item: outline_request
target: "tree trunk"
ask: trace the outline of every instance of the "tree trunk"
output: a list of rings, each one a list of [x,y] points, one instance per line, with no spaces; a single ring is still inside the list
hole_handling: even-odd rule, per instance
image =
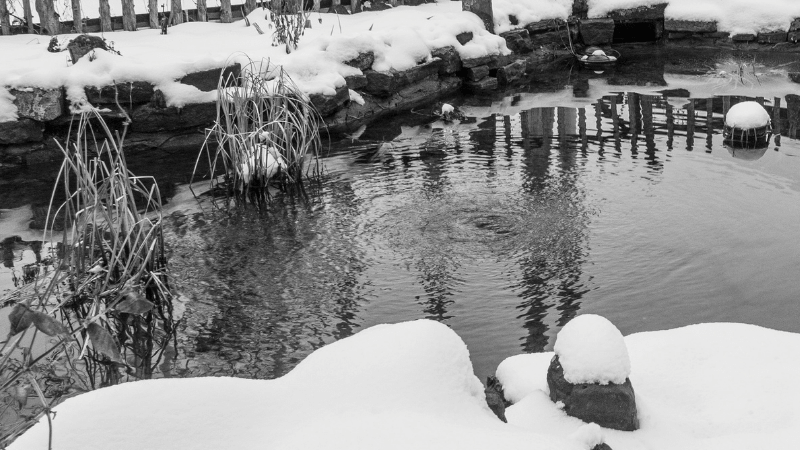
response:
[[[35,34],[32,15],[32,11],[31,7],[30,0],[23,0],[23,9],[24,19],[27,25],[28,33],[31,34]]]
[[[126,31],[136,31],[137,28],[136,23],[136,16],[135,14],[133,0],[122,0],[122,11],[123,29]]]
[[[60,33],[60,23],[55,12],[53,0],[36,0],[35,6],[40,19],[40,25],[46,30],[49,35],[56,35]]]
[[[149,24],[151,29],[156,29],[160,27],[158,13],[158,0],[148,0],[149,18]]]
[[[171,5],[171,25],[175,25],[183,23],[183,13],[182,9],[181,0],[172,0]]]
[[[256,4],[256,0],[245,0],[245,13],[246,15],[250,13],[255,10],[257,6]]]
[[[316,12],[319,12],[321,7],[321,0],[314,0],[313,6],[313,10]]]
[[[197,0],[197,21],[204,22],[208,21],[207,17],[207,13],[206,0]]]
[[[71,0],[71,4],[73,19],[73,28],[76,33],[82,33],[83,31],[82,16],[80,0]]]
[[[5,35],[11,35],[10,20],[8,6],[5,0],[0,0],[0,34]]]
[[[354,14],[361,11],[361,0],[350,0],[351,12],[353,14]]]
[[[228,23],[232,22],[231,4],[231,0],[220,0],[220,22],[224,23]]]
[[[111,19],[110,6],[108,0],[99,0],[99,10],[101,26],[101,32],[109,32],[113,31],[113,27]]]

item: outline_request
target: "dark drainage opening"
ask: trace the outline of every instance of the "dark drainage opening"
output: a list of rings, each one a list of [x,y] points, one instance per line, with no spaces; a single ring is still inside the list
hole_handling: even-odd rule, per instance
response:
[[[614,31],[613,41],[615,43],[653,42],[658,40],[658,27],[656,21],[650,22],[642,22],[616,23]]]

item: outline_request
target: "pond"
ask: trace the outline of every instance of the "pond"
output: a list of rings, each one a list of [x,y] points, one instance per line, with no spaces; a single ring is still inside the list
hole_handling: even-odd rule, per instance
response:
[[[254,378],[280,377],[316,348],[379,323],[429,318],[447,323],[467,342],[478,375],[483,381],[505,357],[518,353],[551,350],[558,329],[578,313],[605,315],[626,334],[717,321],[745,322],[800,333],[800,205],[800,86],[789,82],[785,72],[797,69],[792,57],[677,53],[654,47],[630,51],[615,70],[604,73],[586,72],[561,59],[536,70],[533,84],[501,94],[451,99],[467,116],[461,123],[433,122],[429,114],[417,111],[366,128],[360,135],[332,143],[321,180],[307,184],[307,196],[278,195],[267,212],[248,210],[227,215],[213,212],[206,199],[199,206],[186,189],[196,149],[169,155],[131,157],[136,174],[156,174],[166,186],[179,185],[166,212],[170,262],[178,287],[182,320],[175,348],[161,366],[161,376],[227,375]],[[0,271],[0,291],[12,288],[12,273],[23,277],[23,266],[36,260],[37,233],[26,229],[29,218],[45,203],[52,176],[45,167],[4,174],[0,224],[4,266]],[[721,142],[724,111],[743,99],[761,101],[773,119],[775,133],[768,147],[760,150],[732,149]]]

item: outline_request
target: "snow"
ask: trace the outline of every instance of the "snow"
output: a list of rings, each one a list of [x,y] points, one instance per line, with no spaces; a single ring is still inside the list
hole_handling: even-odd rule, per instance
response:
[[[787,30],[793,18],[800,17],[800,3],[796,0],[763,0],[755,3],[751,0],[588,0],[588,17],[593,18],[604,17],[613,10],[633,8],[668,3],[665,13],[665,19],[700,21],[716,21],[718,30],[734,34],[743,33],[755,34],[760,31]],[[495,30],[499,33],[522,27],[530,23],[544,20],[559,19],[566,20],[572,13],[572,0],[493,0],[493,7]],[[511,13],[520,21],[517,25],[512,25],[509,19]]]
[[[588,450],[603,441],[615,450],[693,450],[795,449],[800,438],[800,390],[795,387],[800,374],[800,335],[743,324],[707,323],[670,330],[639,333],[624,337],[633,365],[630,377],[635,390],[641,428],[631,433],[607,429],[570,417],[549,399],[546,374],[553,352],[512,356],[501,363],[496,373],[513,405],[506,409],[508,424],[501,423],[486,406],[481,383],[475,378],[465,343],[445,325],[427,320],[372,327],[315,351],[284,377],[273,380],[251,380],[223,377],[217,378],[167,379],[129,383],[82,394],[56,407],[53,449],[120,449],[263,449],[469,449]],[[47,423],[43,420],[10,446],[11,450],[47,448]]]
[[[560,19],[565,21],[572,13],[572,0],[493,0],[492,2],[495,30],[496,33],[501,33],[514,29],[521,28],[530,23],[546,20]],[[513,25],[508,17],[513,14],[518,20],[518,24]]]
[[[625,339],[633,368],[630,377],[636,396],[641,428],[633,433],[602,429],[605,442],[615,450],[662,449],[744,450],[756,448],[795,449],[800,438],[800,412],[795,407],[800,401],[800,389],[795,388],[800,373],[800,335],[745,324],[707,323],[670,330],[632,334]],[[535,431],[571,436],[586,424],[568,416],[549,400],[546,373],[553,352],[512,356],[502,362],[496,373],[507,393],[514,392],[515,404],[505,410],[509,423]]]
[[[565,379],[573,384],[584,383],[595,383],[606,384],[610,383],[623,384],[630,374],[631,365],[624,339],[621,333],[612,323],[602,316],[591,314],[585,314],[577,317],[568,322],[557,335],[554,350],[564,370]]]
[[[583,444],[566,435],[561,437],[533,432],[504,424],[486,406],[482,383],[475,377],[466,344],[445,325],[427,319],[391,325],[377,325],[315,351],[284,377],[273,380],[250,380],[222,377],[218,378],[166,379],[128,383],[87,393],[69,400],[57,407],[53,433],[53,447],[62,450],[85,450],[114,448],[118,450],[201,449],[390,449],[483,450],[490,448],[529,450],[585,450]],[[9,446],[13,450],[47,448],[47,424],[45,419]]]
[[[375,56],[374,70],[405,70],[431,58],[430,50],[452,45],[463,58],[510,53],[503,39],[486,31],[481,20],[474,14],[462,11],[460,2],[442,2],[411,7],[403,6],[380,12],[366,12],[353,15],[314,14],[311,19],[312,29],[307,29],[296,50],[287,55],[284,46],[272,47],[272,35],[260,35],[243,21],[228,24],[192,22],[170,27],[167,36],[160,35],[160,30],[145,29],[135,32],[105,33],[105,37],[121,55],[98,50],[94,60],[83,58],[73,65],[68,60],[68,53],[50,53],[46,51],[49,41],[48,37],[24,35],[7,36],[0,40],[0,52],[10,64],[0,65],[0,86],[53,88],[66,86],[71,102],[81,102],[83,86],[103,86],[126,81],[148,81],[163,91],[168,105],[179,107],[188,104],[213,100],[213,95],[180,85],[175,81],[189,73],[221,67],[228,63],[266,60],[283,66],[301,90],[309,94],[333,94],[337,88],[345,85],[344,77],[362,72],[343,63],[363,51],[373,51]],[[272,29],[263,9],[257,9],[248,16],[251,22],[259,24],[262,30]],[[473,40],[462,46],[455,37],[461,32],[473,32]],[[7,113],[7,101],[0,98],[0,111]],[[64,42],[76,35],[60,35],[59,39]]]
[[[748,130],[763,127],[771,123],[771,119],[769,114],[762,105],[754,101],[744,101],[736,104],[730,108],[725,118],[725,124],[730,127],[744,130]]]
[[[0,122],[3,122],[17,120],[18,116],[17,114],[18,108],[13,102],[15,98],[9,91],[0,84]]]

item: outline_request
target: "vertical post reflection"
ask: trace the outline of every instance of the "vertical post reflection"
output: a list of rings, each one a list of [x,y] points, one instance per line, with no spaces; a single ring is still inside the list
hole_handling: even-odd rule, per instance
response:
[[[687,144],[686,148],[689,152],[693,150],[694,137],[695,123],[695,107],[694,100],[690,99],[686,109]]]
[[[713,123],[713,98],[707,98],[706,101],[706,148],[708,153],[711,153],[712,149]]]

